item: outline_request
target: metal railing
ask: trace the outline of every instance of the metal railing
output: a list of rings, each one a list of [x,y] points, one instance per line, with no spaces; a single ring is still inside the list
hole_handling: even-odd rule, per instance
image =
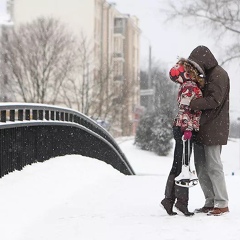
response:
[[[93,120],[85,115],[71,109],[49,105],[39,104],[15,103],[5,103],[0,105],[0,177],[1,177],[15,170],[20,170],[25,166],[37,162],[41,162],[57,156],[61,156],[71,154],[78,154],[98,159],[103,161],[113,166],[114,168],[127,175],[133,175],[135,174],[126,157],[117,144],[114,139],[104,128],[100,126]]]

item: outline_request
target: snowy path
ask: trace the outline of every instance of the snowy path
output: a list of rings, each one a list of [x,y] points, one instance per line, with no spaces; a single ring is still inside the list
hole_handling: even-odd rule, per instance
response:
[[[160,240],[183,240],[187,239],[200,240],[214,239],[223,240],[238,240],[240,235],[240,219],[239,194],[240,174],[226,176],[231,201],[229,214],[219,217],[210,217],[203,214],[199,214],[189,218],[182,216],[168,216],[159,206],[159,202],[163,195],[166,178],[171,164],[171,157],[159,157],[151,153],[140,150],[133,146],[131,141],[124,141],[120,145],[130,161],[138,176],[125,176],[101,161],[80,156],[68,156],[56,158],[45,162],[26,167],[22,172],[15,172],[1,179],[0,184],[0,228],[1,240],[80,240],[114,240]],[[190,189],[190,210],[203,205],[203,197],[199,186]],[[229,163],[231,170],[234,165]],[[231,143],[235,149],[237,145]]]

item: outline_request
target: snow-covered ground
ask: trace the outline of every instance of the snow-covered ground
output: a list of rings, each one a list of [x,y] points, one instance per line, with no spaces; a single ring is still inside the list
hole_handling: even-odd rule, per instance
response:
[[[239,191],[240,181],[240,140],[230,140],[228,146],[224,146],[222,155],[226,174],[226,178],[230,201],[229,203],[230,213],[219,217],[196,214],[192,217],[178,216],[168,216],[159,206],[159,202],[163,198],[165,183],[172,161],[172,153],[167,157],[159,157],[152,153],[138,149],[133,144],[133,139],[119,139],[120,146],[137,174],[136,176],[125,176],[102,161],[75,155],[55,158],[42,163],[38,163],[26,167],[20,172],[16,171],[0,179],[0,240],[114,240],[184,240],[188,239],[195,240],[206,240],[210,239],[225,240],[240,240],[240,195]],[[190,198],[189,209],[192,210],[203,205],[204,200],[200,187],[196,186],[190,189]]]

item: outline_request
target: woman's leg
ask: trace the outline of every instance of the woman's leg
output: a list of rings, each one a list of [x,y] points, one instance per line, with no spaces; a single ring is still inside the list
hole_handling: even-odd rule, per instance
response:
[[[175,200],[175,177],[180,173],[181,169],[180,170],[181,165],[181,161],[182,157],[181,158],[182,150],[181,141],[178,140],[181,139],[181,133],[180,128],[177,127],[173,127],[173,134],[175,141],[174,157],[171,170],[170,171],[166,184],[165,191],[165,197],[161,202],[161,203],[169,215],[176,215],[176,213],[172,211]]]
[[[175,176],[177,176],[181,173],[182,169],[183,153],[183,149],[185,144],[185,158],[186,159],[185,164],[189,164],[189,160],[191,155],[192,141],[190,144],[190,149],[188,149],[189,145],[188,147],[187,140],[184,145],[183,145],[182,137],[183,133],[181,131],[179,127],[174,133],[174,137],[176,142],[176,145],[174,153],[174,162],[175,162],[173,166],[172,171],[175,172]],[[177,200],[175,207],[180,211],[186,216],[191,216],[195,214],[193,213],[188,211],[189,192],[189,188],[175,185],[174,189],[174,193],[175,197]]]
[[[165,191],[165,197],[162,201],[161,204],[162,204],[169,215],[175,215],[176,213],[172,211],[173,206],[176,198],[177,198],[177,202],[176,207],[183,213],[187,216],[193,215],[193,213],[190,213],[187,208],[188,204],[189,189],[184,187],[176,186],[175,183],[175,177],[179,175],[181,171],[182,167],[183,144],[182,139],[182,133],[180,128],[178,127],[173,127],[173,134],[175,141],[174,157],[172,167],[169,175],[167,181]],[[185,151],[186,155],[188,153],[187,148]]]

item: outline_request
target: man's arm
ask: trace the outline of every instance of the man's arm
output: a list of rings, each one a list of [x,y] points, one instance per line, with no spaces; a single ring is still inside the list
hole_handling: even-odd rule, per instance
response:
[[[208,86],[208,95],[202,98],[196,99],[191,101],[190,106],[191,109],[196,110],[201,110],[214,109],[221,105],[222,101],[223,101],[226,94],[228,93],[229,89],[229,80],[227,75],[225,76],[219,77],[219,74],[212,79],[211,80]]]

